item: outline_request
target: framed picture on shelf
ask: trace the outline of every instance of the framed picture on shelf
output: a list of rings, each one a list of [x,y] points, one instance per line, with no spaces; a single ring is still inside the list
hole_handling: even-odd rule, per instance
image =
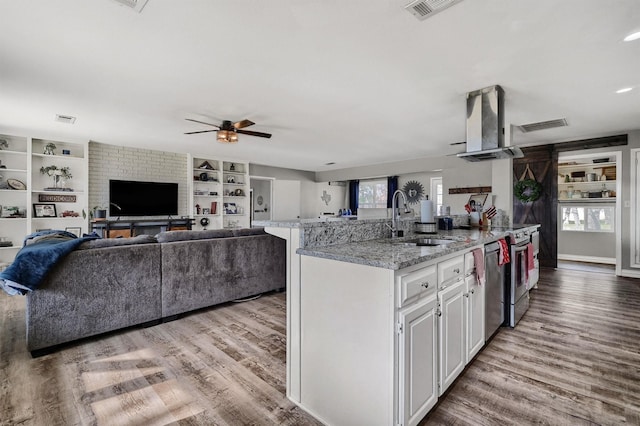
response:
[[[225,214],[237,214],[237,207],[235,203],[224,203],[224,210]]]
[[[55,204],[33,204],[34,213],[34,217],[39,218],[53,217],[57,217],[56,208]]]
[[[203,208],[202,210],[202,214],[205,215],[209,215],[210,213],[210,209],[208,208]]]
[[[66,227],[65,230],[66,231],[75,235],[77,236],[75,237],[80,237],[82,232],[82,231],[81,227]]]

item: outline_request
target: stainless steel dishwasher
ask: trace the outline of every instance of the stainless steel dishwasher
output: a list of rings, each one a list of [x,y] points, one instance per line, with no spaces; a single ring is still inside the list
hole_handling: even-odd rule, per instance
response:
[[[504,322],[504,291],[505,265],[499,266],[499,253],[500,247],[499,243],[496,242],[485,245],[485,339],[487,342]]]

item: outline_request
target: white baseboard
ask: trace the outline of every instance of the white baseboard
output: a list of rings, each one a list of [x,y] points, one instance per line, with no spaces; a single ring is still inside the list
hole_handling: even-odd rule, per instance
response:
[[[640,271],[627,269],[622,269],[620,272],[619,276],[634,278],[640,278]]]
[[[583,262],[595,263],[616,265],[616,258],[601,257],[589,256],[584,256],[565,254],[558,254],[557,257],[558,260],[576,261]]]

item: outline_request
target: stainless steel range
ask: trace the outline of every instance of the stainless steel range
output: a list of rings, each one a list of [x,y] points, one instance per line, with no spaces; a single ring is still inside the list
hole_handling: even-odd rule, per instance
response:
[[[510,248],[510,264],[507,270],[507,275],[505,289],[505,323],[511,327],[514,327],[528,309],[529,305],[527,246],[530,241],[530,234],[529,230],[514,230],[506,238]]]

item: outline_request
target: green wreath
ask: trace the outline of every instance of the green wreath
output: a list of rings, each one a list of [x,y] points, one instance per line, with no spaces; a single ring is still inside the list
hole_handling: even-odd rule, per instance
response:
[[[536,181],[532,179],[525,179],[516,183],[514,190],[514,194],[517,199],[524,203],[536,201],[539,198],[542,191],[542,185]]]

